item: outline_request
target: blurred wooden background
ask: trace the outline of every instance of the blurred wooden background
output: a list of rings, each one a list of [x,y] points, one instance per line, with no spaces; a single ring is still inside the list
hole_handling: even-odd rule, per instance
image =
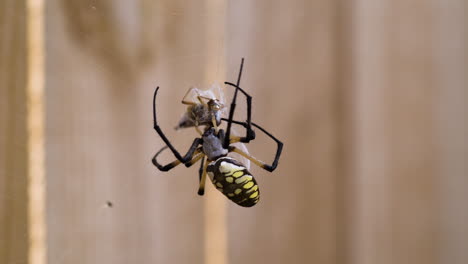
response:
[[[467,121],[468,6],[466,1],[381,0],[201,1],[47,0],[45,8],[45,115],[47,264],[94,263],[214,263],[211,254],[220,256],[219,264],[229,263],[418,264],[463,264],[468,260],[468,162]],[[178,168],[168,173],[161,173],[149,163],[152,156],[163,144],[152,128],[151,97],[156,84],[161,87],[158,109],[161,125],[180,149],[187,148],[195,134],[193,130],[177,133],[172,129],[184,110],[179,101],[190,86],[207,87],[215,81],[235,80],[241,56],[246,58],[242,86],[252,94],[254,103],[253,118],[286,143],[279,167],[273,174],[252,168],[263,192],[260,203],[249,210],[226,202],[209,184],[207,197],[197,197],[197,168]],[[27,74],[26,0],[0,0],[0,263],[28,263],[30,227],[27,220],[28,182],[26,90]],[[248,147],[253,154],[264,160],[272,159],[274,147],[260,136]],[[219,210],[207,210],[207,199],[218,200]],[[218,220],[224,223],[220,234],[209,229]],[[218,246],[207,243],[209,237],[219,237]]]

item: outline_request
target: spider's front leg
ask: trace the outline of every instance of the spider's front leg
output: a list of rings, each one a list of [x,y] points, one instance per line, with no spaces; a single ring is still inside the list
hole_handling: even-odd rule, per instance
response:
[[[225,82],[226,85],[234,87],[242,93],[243,93],[246,98],[247,112],[247,119],[243,126],[247,129],[245,138],[242,139],[247,140],[242,143],[248,143],[248,141],[255,139],[255,134],[253,130],[251,129],[251,125],[252,105],[252,96],[251,96],[241,88],[237,85],[229,82]],[[222,119],[225,121],[229,121],[229,119]]]
[[[252,102],[252,97],[237,85],[229,82],[225,82],[226,85],[236,88],[236,91],[239,91],[244,94],[246,98],[247,110],[247,118],[246,122],[242,123],[238,122],[237,123],[243,125],[246,129],[246,133],[245,137],[240,137],[240,142],[245,143],[249,143],[250,141],[255,139],[255,133],[253,129],[251,128]],[[227,118],[222,118],[223,121],[228,121],[227,135],[230,136],[230,128],[232,123],[236,123],[232,120],[236,105],[235,100],[236,100],[235,96],[232,101],[228,120]],[[225,141],[223,146],[227,147],[228,143],[229,142]],[[242,70],[242,65],[241,68]]]
[[[153,113],[154,129],[172,152],[177,159],[178,160],[182,163],[185,163],[191,160],[194,152],[199,144],[201,144],[202,140],[201,138],[196,138],[192,144],[192,145],[187,154],[182,157],[180,154],[170,142],[162,131],[157,122],[156,107],[156,101],[157,93],[159,89],[159,85],[155,90],[153,98]]]
[[[246,135],[245,137],[241,137],[235,136],[230,135],[230,143],[234,143],[239,142],[244,143],[248,143],[256,138],[256,135],[254,130],[246,122],[242,122],[234,120],[231,120],[232,123],[240,125],[246,128]],[[224,118],[221,119],[224,121],[229,121],[228,119]]]
[[[169,147],[165,146],[159,150],[154,156],[152,160],[152,163],[161,171],[168,171],[172,169],[182,163],[180,160],[176,160],[166,165],[162,165],[157,161],[157,157],[165,150]],[[191,166],[197,162],[202,158],[204,157],[201,147],[196,149],[195,149],[191,155],[189,161],[188,161],[183,164],[187,167]],[[190,149],[189,152],[191,151]]]

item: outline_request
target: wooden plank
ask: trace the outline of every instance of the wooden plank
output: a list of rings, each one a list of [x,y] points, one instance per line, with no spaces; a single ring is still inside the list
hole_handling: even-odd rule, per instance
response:
[[[447,263],[460,264],[465,263],[468,258],[468,206],[465,202],[468,198],[468,179],[467,175],[468,169],[466,161],[468,156],[468,123],[465,118],[468,114],[468,94],[466,86],[468,82],[468,31],[466,25],[468,21],[467,15],[468,7],[466,1],[454,0],[446,3],[434,1],[434,6],[438,10],[435,15],[435,32],[433,42],[434,50],[437,62],[436,69],[437,73],[435,83],[439,89],[435,91],[437,98],[434,103],[434,112],[436,117],[437,150],[439,162],[438,171],[439,175],[438,182],[440,189],[440,203],[442,208],[439,219],[441,226],[441,242],[439,263]]]
[[[464,65],[462,57],[453,59],[466,53],[466,45],[457,49],[457,56],[445,47],[454,41],[450,38],[442,37],[442,33],[449,29],[461,33],[463,26],[459,22],[449,27],[443,25],[450,20],[447,15],[440,19],[441,11],[434,3],[425,1],[373,1],[355,0],[353,15],[353,59],[354,77],[352,85],[354,93],[354,162],[353,177],[357,181],[349,186],[354,189],[350,205],[354,208],[351,220],[350,263],[453,263],[463,255],[463,248],[451,248],[453,238],[441,229],[440,215],[453,205],[460,206],[459,199],[467,196],[459,191],[456,201],[444,196],[441,186],[453,186],[454,181],[466,187],[459,175],[460,170],[448,177],[446,169],[449,163],[461,169],[459,156],[463,151],[447,151],[446,145],[458,145],[460,136],[447,137],[456,126],[458,132],[463,126],[453,121],[451,130],[439,120],[453,117],[445,111],[455,110],[459,114],[463,113],[460,108],[452,108],[442,95],[447,95],[446,88],[463,98],[460,83],[464,81],[465,69],[454,72],[449,70]],[[466,224],[454,224],[447,221],[444,228],[466,228]],[[453,82],[447,78],[447,72],[458,81]],[[445,7],[455,12],[454,5]],[[443,219],[456,219],[448,214]]]
[[[0,263],[28,263],[28,232],[27,209],[28,146],[26,98],[27,62],[26,56],[27,52],[26,37],[26,1],[4,0],[0,2],[0,238]]]
[[[227,199],[216,190],[212,186],[208,179],[205,197],[204,212],[204,263],[209,264],[228,264],[227,226]],[[225,65],[226,61],[225,46],[225,35],[226,13],[227,1],[211,0],[205,1],[206,8],[204,15],[206,20],[205,39],[205,45],[207,57],[205,61],[205,78],[207,83],[214,82],[222,83],[225,78]]]
[[[337,263],[337,230],[336,225],[337,203],[336,185],[338,160],[337,125],[339,119],[336,95],[337,91],[336,76],[337,70],[335,53],[336,23],[335,19],[336,5],[334,1],[299,1],[247,1],[230,3],[228,10],[228,76],[233,76],[238,68],[238,59],[244,55],[246,59],[242,83],[243,88],[253,95],[253,121],[259,123],[284,142],[284,148],[278,169],[271,174],[252,166],[252,172],[259,183],[261,194],[260,203],[251,209],[229,207],[229,231],[230,263]],[[257,130],[257,139],[249,145],[250,152],[262,160],[272,162],[275,149],[274,143]],[[239,103],[239,108],[245,106]]]
[[[158,100],[158,116],[162,128],[179,149],[184,150],[194,137],[194,131],[176,133],[173,128],[186,107],[179,102],[190,85],[205,86],[205,69],[201,66],[206,59],[204,5],[182,1],[66,1],[48,1],[47,12],[55,15],[47,17],[47,105],[47,147],[48,193],[47,202],[48,246],[48,263],[202,263],[204,258],[204,199],[197,196],[198,180],[197,168],[186,169],[182,166],[167,173],[161,173],[150,162],[152,155],[164,145],[152,128],[152,94],[157,84],[161,87]],[[167,161],[175,159],[168,154]],[[106,205],[109,200],[113,207]]]
[[[384,1],[356,0],[345,5],[342,1],[257,1],[229,2],[225,15],[206,0],[205,5],[183,1],[124,1],[66,2],[48,1],[47,36],[47,113],[48,225],[49,263],[356,263],[462,263],[466,258],[467,211],[462,201],[466,200],[466,122],[462,123],[466,93],[466,19],[463,15],[466,5],[458,0],[442,7],[426,1]],[[247,57],[242,86],[254,96],[253,119],[286,143],[279,169],[272,174],[252,168],[262,190],[261,202],[250,210],[230,204],[207,184],[208,196],[197,197],[197,169],[178,168],[168,173],[160,173],[148,161],[163,144],[151,128],[151,96],[155,85],[161,86],[158,108],[162,128],[181,150],[194,136],[193,131],[174,133],[171,129],[184,110],[178,101],[190,86],[206,87],[216,79],[222,79],[226,67],[229,80],[237,74],[240,57]],[[27,262],[26,186],[27,164],[25,85],[24,5],[15,1],[1,1],[0,98],[0,238],[0,262]],[[270,161],[275,147],[257,131],[257,139],[249,146],[252,154],[264,160]],[[228,58],[225,66],[218,44],[226,14],[228,23],[224,43]]]
[[[386,64],[388,45],[386,31],[382,30],[385,25],[385,1],[375,1],[371,3],[367,1],[357,1],[353,10],[353,29],[354,35],[352,41],[353,52],[352,57],[352,84],[353,94],[352,115],[353,125],[352,129],[351,147],[353,152],[351,156],[352,171],[351,176],[352,180],[347,187],[351,189],[349,206],[351,207],[350,223],[349,258],[348,263],[386,263],[391,262],[391,254],[388,250],[390,246],[388,228],[391,224],[389,218],[390,205],[389,196],[389,180],[390,176],[388,171],[391,166],[387,161],[389,144],[387,140],[389,125],[386,111],[385,92],[389,89]]]
[[[336,115],[335,119],[336,141],[336,175],[335,182],[336,216],[335,246],[336,258],[335,263],[345,264],[350,263],[353,253],[351,250],[353,244],[349,242],[353,240],[352,234],[354,234],[352,218],[354,201],[353,199],[353,185],[355,181],[352,176],[352,171],[354,167],[353,152],[353,143],[354,116],[352,111],[353,101],[353,92],[350,88],[350,84],[354,78],[353,73],[352,57],[353,39],[352,23],[353,11],[353,3],[346,0],[335,1],[335,65],[335,79],[336,91],[334,96],[335,100]]]
[[[42,264],[46,263],[46,254],[45,195],[46,191],[45,166],[45,144],[44,140],[45,118],[44,114],[45,106],[44,93],[45,87],[44,39],[45,31],[44,26],[45,8],[45,4],[43,0],[27,0],[27,62],[28,68],[27,75],[27,119],[28,141],[28,218],[29,244],[28,255],[29,257],[28,264]]]

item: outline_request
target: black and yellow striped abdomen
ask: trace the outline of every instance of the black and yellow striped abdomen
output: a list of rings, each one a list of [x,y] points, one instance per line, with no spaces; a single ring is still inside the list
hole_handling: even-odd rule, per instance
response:
[[[216,188],[224,194],[224,195],[237,204],[244,207],[250,207],[255,205],[259,201],[260,195],[259,189],[255,179],[245,167],[239,162],[229,157],[222,157],[210,163],[207,168],[207,173]]]

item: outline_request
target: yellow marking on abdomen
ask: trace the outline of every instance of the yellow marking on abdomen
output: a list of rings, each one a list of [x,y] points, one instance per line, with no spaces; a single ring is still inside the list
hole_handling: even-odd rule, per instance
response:
[[[244,185],[243,188],[246,189],[250,189],[254,184],[254,182],[252,181],[250,181]]]
[[[238,172],[234,172],[233,175],[233,176],[237,178],[238,177],[242,176],[244,174],[243,171],[236,171]]]
[[[258,196],[258,191],[254,192],[252,195],[251,194],[249,198],[254,198]]]
[[[258,189],[258,185],[253,186],[251,189],[250,189],[247,191],[246,192],[247,194],[251,192],[259,190]]]
[[[242,177],[235,180],[236,183],[239,184],[252,180],[252,176],[248,175],[246,175],[242,176]]]

